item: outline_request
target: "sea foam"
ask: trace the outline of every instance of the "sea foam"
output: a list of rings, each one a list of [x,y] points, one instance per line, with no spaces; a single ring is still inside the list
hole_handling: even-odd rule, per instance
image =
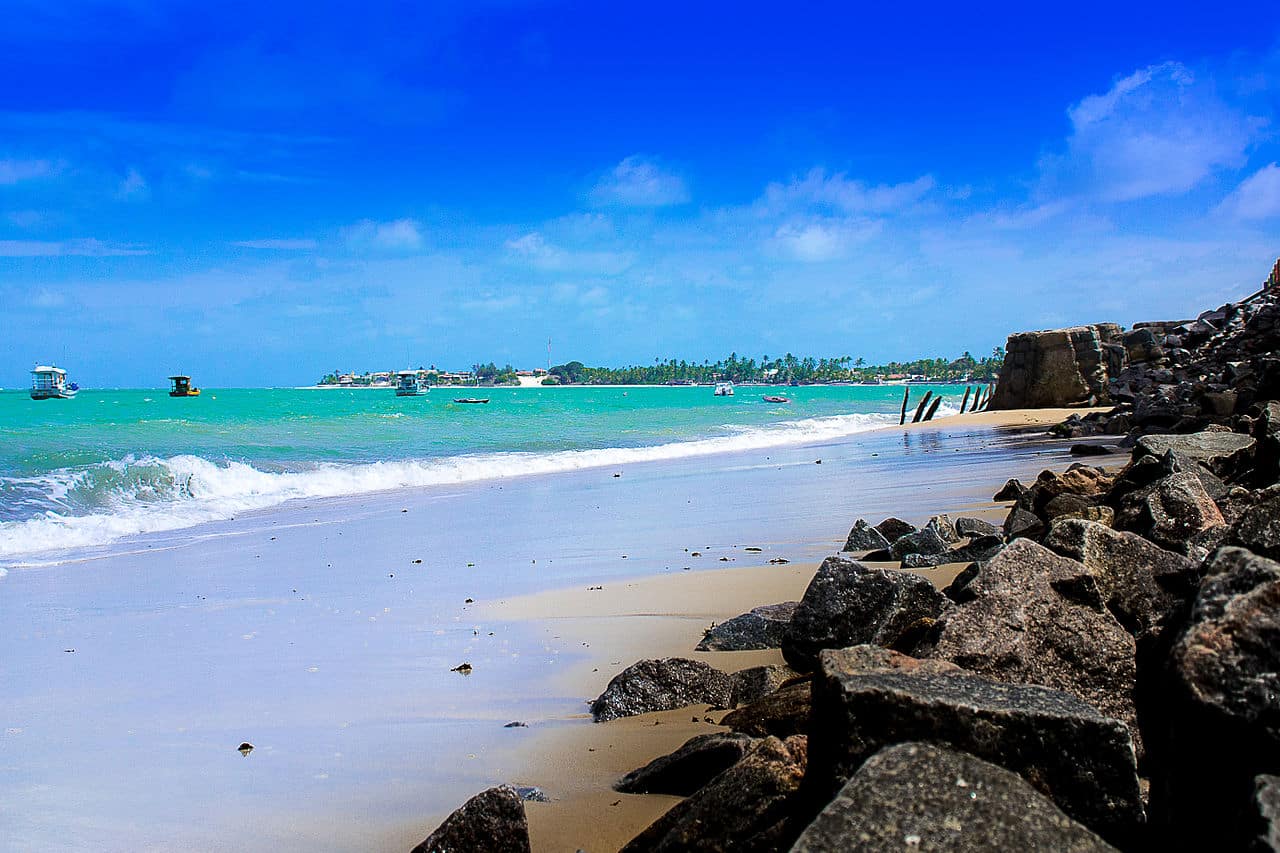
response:
[[[725,427],[730,434],[648,446],[592,448],[539,453],[529,452],[490,453],[358,463],[319,463],[297,470],[275,470],[238,461],[212,461],[195,455],[127,457],[81,468],[59,469],[34,478],[2,478],[0,486],[28,495],[27,503],[45,507],[36,517],[0,523],[0,560],[11,566],[23,565],[22,558],[45,552],[83,549],[110,544],[126,537],[177,530],[209,522],[222,521],[298,499],[333,498],[399,489],[451,485],[512,477],[560,473],[593,468],[811,443],[847,436],[894,424],[895,414],[848,414],[782,422],[760,427]],[[940,414],[955,413],[944,406]]]

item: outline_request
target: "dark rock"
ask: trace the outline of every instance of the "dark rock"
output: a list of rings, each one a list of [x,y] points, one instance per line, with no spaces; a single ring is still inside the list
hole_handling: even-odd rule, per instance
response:
[[[892,562],[894,558],[890,550],[886,549],[879,549],[874,551],[870,551],[863,555],[861,559],[862,562]]]
[[[901,565],[902,569],[915,569],[932,568],[939,564],[941,558],[934,556],[928,556],[921,554],[909,553],[902,558]]]
[[[1231,432],[1205,431],[1187,435],[1147,435],[1139,439],[1134,452],[1135,459],[1147,455],[1161,456],[1171,450],[1180,455],[1202,463],[1219,476],[1228,477],[1249,461],[1256,443],[1251,437]]]
[[[943,554],[947,551],[948,543],[939,533],[937,529],[928,525],[918,531],[898,538],[892,545],[890,550],[895,559],[901,560],[910,554],[916,554],[933,557]]]
[[[1148,497],[1146,503],[1151,522],[1148,535],[1152,540],[1165,547],[1185,553],[1192,553],[1193,538],[1202,533],[1216,527],[1224,528],[1221,532],[1225,534],[1225,522],[1220,511],[1195,474],[1177,473],[1162,479]]]
[[[1191,614],[1189,628],[1173,652],[1177,675],[1196,705],[1212,710],[1215,716],[1238,727],[1254,731],[1261,740],[1280,747],[1280,564],[1240,548],[1228,547],[1220,549],[1209,563]]]
[[[783,633],[798,603],[793,601],[758,607],[747,613],[710,628],[696,647],[696,651],[735,651],[780,648]]]
[[[1108,445],[1080,443],[1081,444],[1073,444],[1070,449],[1071,456],[1096,456],[1111,455],[1114,451]]]
[[[1272,775],[1259,775],[1255,781],[1255,790],[1254,803],[1257,834],[1253,846],[1256,851],[1280,851],[1280,777]]]
[[[1280,492],[1265,498],[1244,512],[1232,528],[1227,539],[1229,543],[1245,547],[1259,554],[1274,560],[1280,560]]]
[[[955,523],[956,532],[961,536],[971,538],[1000,535],[1000,528],[986,520],[970,517],[959,517]]]
[[[806,680],[782,688],[766,695],[727,714],[721,719],[720,724],[742,734],[758,737],[773,736],[783,738],[793,735],[807,733],[811,706],[811,683]]]
[[[413,849],[413,853],[530,853],[528,827],[522,800],[511,786],[501,786],[486,790],[472,798],[452,814],[432,833]]]
[[[1117,325],[1105,323],[1057,330],[1019,333],[1009,336],[1006,346],[1006,356],[989,406],[990,410],[1070,406],[1092,400],[1107,400],[1110,358],[1104,350],[1106,344],[1119,341],[1120,331]]]
[[[1107,607],[1120,623],[1137,636],[1160,633],[1168,625],[1178,623],[1189,602],[1194,598],[1200,578],[1198,564],[1184,556],[1164,549],[1136,534],[1115,531],[1100,524],[1078,519],[1065,519],[1054,524],[1044,542],[1048,548],[1082,563],[1095,578]]]
[[[598,722],[655,711],[670,710],[694,704],[704,703],[725,708],[731,701],[734,681],[729,675],[698,661],[681,658],[668,658],[659,660],[643,660],[627,668],[612,679],[604,692],[591,703],[593,718]]]
[[[966,591],[968,586],[979,574],[981,567],[981,563],[975,562],[968,565],[955,576],[952,581],[943,591],[946,597],[955,603],[964,603],[973,599],[974,595]]]
[[[1058,517],[1069,516],[1079,517],[1091,507],[1095,505],[1094,499],[1069,493],[1059,495],[1048,501],[1044,508],[1044,516],[1051,522]]]
[[[971,599],[949,611],[941,621],[932,655],[1000,681],[1045,685],[1074,694],[1135,729],[1134,689],[1136,641],[1107,610],[1096,578],[1083,564],[1060,556],[1029,540],[1017,540],[980,568],[977,576],[963,590]]]
[[[946,544],[955,544],[960,541],[960,537],[957,532],[954,524],[948,515],[944,514],[940,514],[930,518],[926,524],[925,527],[933,530]]]
[[[1017,773],[1071,816],[1109,839],[1126,838],[1143,815],[1132,740],[1126,727],[1069,694],[1039,686],[997,683],[972,675],[933,675],[902,673],[845,673],[838,652],[824,651],[814,685],[810,779],[807,783],[816,802],[835,794],[867,759],[886,746],[911,741],[924,741],[966,752]]]
[[[740,762],[717,776],[690,797],[678,803],[625,846],[620,853],[676,853],[687,851],[761,853],[785,848],[792,839],[788,824],[795,794],[804,775],[807,759],[806,738],[798,736],[783,740],[767,738],[756,743]]]
[[[861,552],[888,548],[890,544],[889,540],[876,528],[867,523],[864,519],[858,519],[851,530],[842,551],[851,552]]]
[[[1037,515],[1019,506],[1015,505],[1010,511],[1003,525],[1004,538],[1010,542],[1019,538],[1029,538],[1036,539],[1044,533],[1045,527],[1044,521]]]
[[[946,554],[943,563],[968,563],[976,561],[985,561],[991,559],[1003,549],[1006,544],[1000,535],[986,535],[973,538],[966,544],[952,549]]]
[[[866,643],[888,647],[894,646],[912,629],[918,627],[922,620],[935,620],[950,603],[929,581],[919,576],[886,569],[875,569],[836,557],[829,557],[821,565],[794,614],[783,639],[782,652],[788,663],[798,671],[811,671],[816,664],[817,651],[824,648],[839,648]]]
[[[881,851],[910,849],[932,851],[1006,850],[1011,851],[1053,850],[1092,853],[1115,849],[1071,818],[1020,776],[978,757],[925,743],[912,742],[886,747],[868,759],[797,840],[790,853],[828,853],[851,849]]]
[[[1015,477],[1006,481],[1005,485],[993,496],[993,501],[1005,501],[1009,500],[1020,501],[1027,492],[1027,488]]]
[[[785,683],[798,675],[794,670],[784,665],[764,665],[733,672],[732,677],[734,685],[731,706],[736,707],[753,702],[777,690]]]
[[[656,759],[643,767],[628,773],[613,787],[619,792],[637,794],[653,793],[686,796],[692,794],[720,773],[737,763],[756,741],[750,736],[734,732],[715,732],[694,737],[674,752]]]
[[[550,797],[540,788],[536,786],[513,786],[517,795],[522,801],[529,802],[551,802]]]
[[[903,536],[916,532],[916,528],[912,525],[900,519],[893,517],[888,517],[874,527],[876,530],[881,533],[890,544]]]

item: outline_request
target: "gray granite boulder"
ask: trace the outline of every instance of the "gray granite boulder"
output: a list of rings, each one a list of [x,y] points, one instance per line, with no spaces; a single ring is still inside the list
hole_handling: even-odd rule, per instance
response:
[[[730,619],[709,629],[696,647],[696,651],[735,651],[780,648],[783,634],[798,603],[791,601],[754,608],[749,612]]]
[[[1253,846],[1257,851],[1280,851],[1280,777],[1272,775],[1259,775],[1255,780],[1255,794],[1254,799],[1256,828],[1257,832]]]
[[[985,535],[975,537],[965,544],[957,546],[948,551],[942,562],[949,563],[966,563],[989,560],[999,553],[1005,546],[1005,540],[1000,535]]]
[[[876,569],[836,557],[830,557],[823,562],[797,607],[783,639],[782,652],[788,663],[797,670],[807,672],[813,670],[819,649],[871,644],[892,647],[926,630],[951,603],[929,581],[921,577],[888,569]]]
[[[1022,539],[1010,543],[1000,554],[980,567],[975,578],[964,587],[965,602],[949,611],[941,621],[932,655],[999,681],[1038,684],[1072,693],[1132,727],[1136,723],[1133,690],[1136,675],[1135,640],[1107,609],[1095,575],[1080,562],[1062,557],[1031,541]]]
[[[1005,539],[1011,542],[1016,539],[1023,538],[1037,539],[1045,532],[1045,523],[1039,516],[1019,505],[1015,505],[1010,510],[1004,522],[1002,530]]]
[[[1256,553],[1274,560],[1280,560],[1280,490],[1270,489],[1265,492],[1262,500],[1243,512],[1228,534],[1227,540],[1230,544],[1246,547]]]
[[[811,682],[806,680],[776,690],[730,712],[721,719],[720,724],[740,733],[756,737],[772,736],[781,738],[807,733],[811,707]]]
[[[1192,610],[1189,627],[1173,651],[1176,674],[1194,703],[1213,712],[1212,716],[1249,731],[1274,747],[1280,744],[1280,563],[1257,556],[1241,548],[1227,547],[1219,549],[1207,566],[1207,572]]]
[[[945,554],[948,549],[948,542],[943,538],[935,527],[927,525],[914,533],[908,534],[894,541],[890,549],[894,559],[901,560],[912,554],[935,557]]]
[[[943,541],[949,544],[957,544],[961,538],[957,531],[954,523],[947,514],[943,514],[930,517],[925,526],[935,531]]]
[[[809,781],[815,798],[834,796],[867,759],[888,745],[922,740],[966,752],[1017,773],[1072,817],[1110,840],[1128,838],[1143,817],[1133,744],[1127,726],[1067,693],[1033,685],[1005,684],[970,675],[846,672],[838,652],[824,651],[814,682]]]
[[[806,738],[798,736],[783,740],[767,738],[757,742],[739,762],[718,775],[688,798],[678,803],[622,848],[621,853],[718,853],[731,850],[746,853],[764,853],[784,847],[791,840],[788,824],[792,814],[795,796],[805,773],[807,761]]]
[[[1021,777],[997,765],[968,754],[925,743],[912,742],[886,747],[868,759],[800,836],[790,853],[828,853],[855,849],[863,851],[963,851],[986,850],[1017,851],[1051,850],[1066,853],[1099,853],[1116,849],[1074,820]]]
[[[514,788],[506,785],[489,789],[473,797],[451,815],[432,833],[413,849],[412,853],[530,853],[527,821],[522,800]]]
[[[735,732],[715,732],[694,737],[674,752],[655,759],[643,767],[630,772],[615,784],[614,789],[622,793],[642,794],[653,793],[686,796],[692,794],[717,775],[740,761],[755,742],[755,738]]]
[[[1016,478],[1012,478],[1007,480],[1003,487],[992,497],[993,501],[1001,502],[1010,500],[1019,502],[1023,500],[1028,491],[1027,487]]]
[[[1219,431],[1205,431],[1186,435],[1146,435],[1139,438],[1134,450],[1135,459],[1148,455],[1162,456],[1171,450],[1180,456],[1201,462],[1220,477],[1227,477],[1235,473],[1250,460],[1256,443],[1255,439],[1238,433]]]
[[[670,710],[700,703],[727,708],[732,699],[734,683],[731,676],[702,662],[683,658],[658,659],[642,660],[615,676],[601,695],[591,703],[593,718],[597,722],[657,711]]]
[[[858,519],[852,527],[842,550],[846,552],[863,552],[872,550],[889,548],[890,541],[877,529],[863,519]]]
[[[1199,478],[1190,473],[1183,472],[1169,475],[1158,482],[1146,500],[1151,525],[1146,532],[1149,538],[1164,547],[1184,553],[1196,554],[1195,547],[1202,539],[1202,535],[1217,529],[1220,535],[1227,534],[1225,520],[1213,499],[1209,496]]]
[[[956,532],[963,537],[972,538],[990,536],[996,536],[1001,534],[1000,528],[985,520],[972,517],[961,517],[956,520],[955,525]]]
[[[1120,623],[1136,636],[1156,635],[1180,619],[1183,611],[1196,594],[1200,578],[1199,565],[1183,555],[1162,548],[1136,534],[1116,531],[1100,524],[1080,519],[1065,519],[1054,524],[1044,542],[1045,546],[1062,555],[1081,562],[1095,578],[1107,607]]]
[[[733,686],[731,706],[736,707],[753,702],[777,690],[790,680],[794,679],[798,674],[787,665],[765,665],[732,672]]]

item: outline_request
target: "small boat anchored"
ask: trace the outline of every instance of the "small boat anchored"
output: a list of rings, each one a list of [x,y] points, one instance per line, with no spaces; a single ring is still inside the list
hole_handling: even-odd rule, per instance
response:
[[[784,396],[766,395],[762,398],[764,402],[773,403],[791,403],[790,398]]]
[[[76,383],[67,383],[66,378],[66,371],[55,366],[38,365],[31,371],[32,381],[30,396],[33,400],[56,399],[73,399],[80,388]]]
[[[418,371],[404,370],[396,373],[395,393],[396,397],[419,396],[427,394],[431,388],[419,379]]]
[[[200,396],[201,392],[199,388],[191,386],[191,377],[183,375],[176,375],[167,377],[172,384],[169,394],[170,397],[195,397]]]
[[[489,402],[489,398],[457,398],[452,401],[459,404],[486,404]]]
[[[733,396],[735,392],[733,382],[720,382],[715,385],[713,394],[716,396]]]

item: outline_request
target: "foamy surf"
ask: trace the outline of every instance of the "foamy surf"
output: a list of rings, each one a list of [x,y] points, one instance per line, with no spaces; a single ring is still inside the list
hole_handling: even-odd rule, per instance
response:
[[[49,508],[37,517],[0,523],[0,559],[12,566],[22,565],[19,559],[33,555],[103,546],[131,536],[172,531],[234,518],[242,513],[270,508],[293,500],[346,497],[391,490],[461,484],[513,477],[562,473],[586,469],[804,444],[844,437],[893,424],[897,416],[887,414],[849,414],[783,422],[751,428],[726,427],[732,434],[647,446],[569,450],[543,453],[521,452],[477,454],[359,463],[315,463],[301,470],[274,471],[237,461],[216,462],[194,455],[126,458],[77,469],[60,469],[32,479],[6,478],[2,485],[14,491],[21,490]]]

